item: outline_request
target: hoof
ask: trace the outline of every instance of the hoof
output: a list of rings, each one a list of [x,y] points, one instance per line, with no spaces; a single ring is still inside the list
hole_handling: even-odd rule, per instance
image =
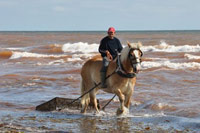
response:
[[[96,112],[95,110],[94,115],[99,115],[101,113],[97,111]]]
[[[119,115],[123,114],[124,110],[122,110],[119,108],[118,107],[116,114],[117,115]]]
[[[82,109],[80,113],[84,114],[85,113],[87,112],[83,110]]]
[[[95,114],[99,114],[100,112],[96,110],[94,113]]]

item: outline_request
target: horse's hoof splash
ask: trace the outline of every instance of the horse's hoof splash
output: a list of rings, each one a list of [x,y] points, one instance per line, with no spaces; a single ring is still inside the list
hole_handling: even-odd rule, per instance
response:
[[[129,114],[129,109],[125,107],[124,110],[123,110],[119,108],[117,110],[116,114],[117,116]]]
[[[123,114],[124,110],[123,110],[120,108],[118,108],[116,114],[118,116],[122,114]]]
[[[81,110],[80,113],[85,114],[86,112],[87,111]]]

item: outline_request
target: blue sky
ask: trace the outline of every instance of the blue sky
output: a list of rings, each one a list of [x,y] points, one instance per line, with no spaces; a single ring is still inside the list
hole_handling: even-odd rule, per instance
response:
[[[103,30],[107,30],[108,27],[112,26],[119,30],[200,30],[200,0],[0,0],[0,31],[10,30],[13,31],[28,30],[50,31],[54,30],[61,31],[78,31]]]

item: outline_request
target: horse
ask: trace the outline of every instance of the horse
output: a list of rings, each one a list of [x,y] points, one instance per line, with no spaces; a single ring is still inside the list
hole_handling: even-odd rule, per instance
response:
[[[110,77],[106,79],[107,88],[101,88],[101,85],[99,85],[93,89],[93,90],[88,93],[85,94],[81,99],[81,113],[85,113],[90,102],[92,102],[93,103],[97,113],[99,113],[99,108],[98,110],[97,104],[96,93],[97,95],[99,89],[101,89],[106,92],[116,94],[118,97],[120,102],[120,106],[117,110],[117,114],[122,114],[126,108],[124,107],[129,108],[131,100],[131,97],[133,93],[135,84],[136,82],[136,74],[139,72],[141,60],[143,54],[141,50],[142,43],[138,42],[139,43],[131,43],[127,42],[128,46],[127,46],[121,51],[121,55],[118,54],[118,61],[116,58],[115,60],[110,62],[107,70],[107,74],[106,75]],[[85,62],[81,70],[81,94],[83,94],[96,85],[101,82],[100,77],[100,70],[102,66],[102,59],[97,57],[94,57]]]

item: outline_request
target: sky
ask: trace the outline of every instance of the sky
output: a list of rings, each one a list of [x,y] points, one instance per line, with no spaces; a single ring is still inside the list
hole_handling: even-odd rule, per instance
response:
[[[200,0],[0,0],[0,31],[100,31],[104,31],[108,29],[108,27],[114,27],[118,30],[200,30]]]

